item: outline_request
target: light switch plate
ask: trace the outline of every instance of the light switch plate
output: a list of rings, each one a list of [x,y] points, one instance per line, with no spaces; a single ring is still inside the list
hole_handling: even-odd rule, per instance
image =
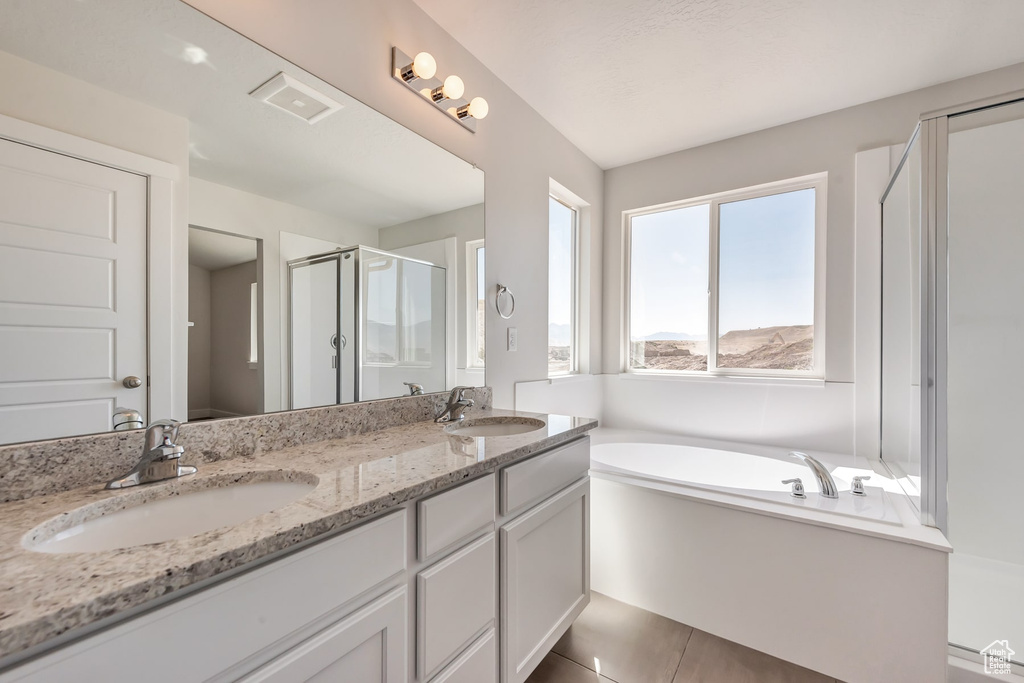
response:
[[[518,332],[516,327],[509,327],[507,330],[507,351],[514,352],[518,350]]]

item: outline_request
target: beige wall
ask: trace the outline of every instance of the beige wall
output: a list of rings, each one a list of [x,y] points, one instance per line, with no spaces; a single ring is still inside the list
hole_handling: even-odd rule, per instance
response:
[[[499,281],[514,290],[518,306],[514,319],[505,322],[490,308],[487,320],[487,383],[493,385],[495,406],[512,407],[515,382],[547,377],[547,280],[535,276],[546,271],[549,179],[553,179],[585,200],[593,207],[595,234],[601,234],[603,172],[598,167],[422,11],[412,0],[314,2],[310,0],[189,0],[191,4],[409,128],[481,168],[486,173],[487,281],[490,293]],[[470,94],[487,98],[491,112],[474,134],[447,119],[390,77],[392,45],[412,54],[425,49],[435,56],[442,71],[461,75]],[[598,310],[591,323],[593,371],[599,371],[601,321]],[[506,329],[511,325],[519,328],[519,352],[506,352]],[[595,300],[600,300],[600,268],[594,267]],[[602,262],[598,243],[591,256],[595,267]]]
[[[211,309],[210,272],[198,266],[189,265],[188,317],[191,324],[188,331],[188,418],[207,417],[210,406]]]
[[[230,415],[251,415],[261,411],[261,389],[256,368],[249,365],[250,341],[250,296],[251,284],[257,281],[257,261],[250,262],[214,271],[210,274],[211,313],[210,392],[210,406],[215,416]]]

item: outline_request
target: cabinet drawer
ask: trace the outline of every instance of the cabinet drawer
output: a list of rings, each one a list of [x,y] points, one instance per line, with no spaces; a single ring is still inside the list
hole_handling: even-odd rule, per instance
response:
[[[496,546],[494,534],[490,534],[417,575],[417,669],[421,680],[429,679],[484,631],[493,626],[496,614]]]
[[[442,552],[459,546],[489,527],[495,519],[495,474],[490,474],[419,502],[418,507],[418,557],[425,561]]]
[[[585,475],[590,468],[590,440],[588,436],[571,443],[517,464],[505,468],[501,473],[502,501],[502,514],[507,515],[521,510],[544,499]]]
[[[237,680],[241,674],[253,670],[296,642],[312,624],[328,617],[329,613],[406,570],[407,516],[404,510],[386,516],[113,627],[10,671],[2,681],[60,682],[65,681],[122,681],[134,678],[130,672],[143,673],[147,683],[218,680]],[[168,644],[181,656],[168,656]]]
[[[430,683],[497,683],[496,638],[494,629],[490,629],[453,662],[438,675]]]
[[[403,683],[407,672],[407,629],[408,613],[405,586],[384,596],[310,638],[259,670],[242,679],[243,683],[291,683],[295,681],[358,681],[362,683]]]

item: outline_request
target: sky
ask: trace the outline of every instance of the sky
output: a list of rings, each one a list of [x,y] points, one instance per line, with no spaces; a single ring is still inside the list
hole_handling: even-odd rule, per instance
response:
[[[814,300],[814,189],[809,189],[720,204],[719,333],[780,325],[813,324]],[[706,340],[708,324],[708,275],[710,207],[706,204],[633,217],[631,239],[631,337],[635,339],[659,332],[683,333]]]
[[[573,294],[572,288],[573,232],[574,217],[572,210],[553,198],[549,199],[549,323],[568,325],[571,321]]]

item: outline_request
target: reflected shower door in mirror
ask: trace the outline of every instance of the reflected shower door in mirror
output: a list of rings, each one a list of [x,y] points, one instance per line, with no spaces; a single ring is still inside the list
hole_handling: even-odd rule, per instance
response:
[[[5,2],[0,30],[0,70],[14,87],[0,89],[0,402],[0,444],[111,430],[118,407],[135,408],[145,422],[155,418],[206,419],[409,394],[408,381],[431,393],[462,384],[484,384],[481,352],[469,353],[467,329],[483,330],[469,287],[468,245],[484,242],[483,172],[178,0]],[[352,272],[351,292],[342,287],[323,300],[317,267],[293,280],[290,261],[358,246],[387,252],[376,271]],[[297,331],[290,316],[303,306],[310,307],[309,326]],[[166,194],[156,195],[153,168],[164,169]],[[340,322],[313,312],[313,307],[340,308]],[[293,335],[309,349],[304,355],[292,351]],[[78,150],[105,149],[106,161]],[[148,335],[156,320],[168,332]],[[335,278],[346,278],[344,259]]]
[[[882,362],[881,385],[881,457],[908,495],[919,504],[921,487],[921,305],[921,252],[922,164],[920,137],[916,131],[882,202]]]
[[[446,293],[446,268],[384,251],[361,246],[290,261],[290,369],[291,407],[295,409],[321,405],[442,391],[447,388]]]

